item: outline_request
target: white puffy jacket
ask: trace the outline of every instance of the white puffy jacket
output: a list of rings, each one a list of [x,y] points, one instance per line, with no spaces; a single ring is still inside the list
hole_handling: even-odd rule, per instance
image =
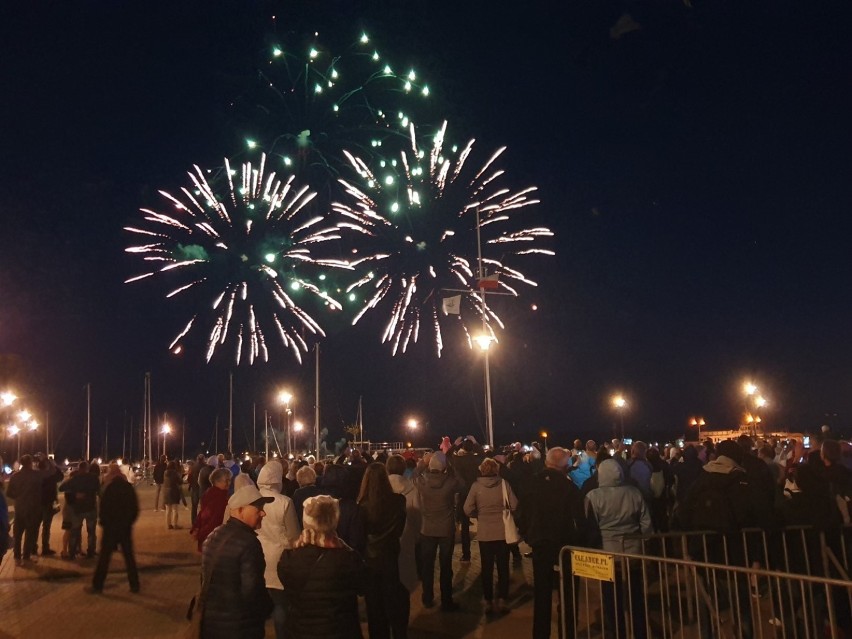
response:
[[[294,505],[291,499],[281,493],[283,469],[279,461],[270,461],[265,464],[259,473],[257,485],[263,497],[273,497],[274,501],[265,505],[264,510],[266,514],[257,536],[262,545],[266,566],[264,575],[267,588],[282,590],[283,588],[276,569],[283,550],[290,548],[301,533]]]

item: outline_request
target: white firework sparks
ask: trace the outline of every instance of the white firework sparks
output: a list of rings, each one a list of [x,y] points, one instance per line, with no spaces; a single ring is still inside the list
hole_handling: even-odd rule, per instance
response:
[[[386,155],[384,160],[367,161],[349,152],[344,152],[358,178],[352,181],[339,179],[347,197],[332,204],[333,210],[344,220],[337,225],[361,236],[367,256],[353,262],[352,267],[369,271],[346,290],[365,289],[365,302],[352,324],[372,310],[382,308],[390,314],[381,341],[390,343],[395,355],[419,339],[422,321],[432,328],[438,357],[443,347],[442,322],[458,319],[471,343],[465,319],[474,318],[493,334],[493,326],[504,328],[500,319],[488,303],[486,295],[478,289],[480,276],[477,252],[477,233],[482,237],[482,269],[497,279],[497,292],[517,297],[516,283],[536,286],[535,282],[504,262],[512,256],[535,254],[554,255],[550,249],[529,246],[533,242],[554,235],[545,227],[517,228],[514,218],[518,211],[540,202],[534,198],[535,186],[514,190],[503,185],[505,173],[498,165],[505,146],[494,153],[476,170],[471,169],[474,139],[461,148],[447,145],[445,141],[447,122],[432,137],[431,148],[421,148],[414,123],[409,123],[408,136],[395,157]],[[442,297],[461,296],[460,313],[451,317],[443,313]]]
[[[250,363],[269,360],[268,334],[277,334],[284,347],[291,350],[298,362],[308,348],[304,335],[324,336],[319,323],[292,299],[305,290],[326,306],[339,311],[341,304],[299,272],[307,266],[350,268],[340,260],[314,258],[310,250],[314,245],[340,239],[340,229],[309,209],[315,194],[307,186],[298,187],[293,176],[282,179],[273,172],[265,173],[266,158],[263,154],[257,167],[247,161],[235,172],[226,158],[224,174],[212,181],[196,164],[188,175],[193,186],[181,188],[179,196],[159,191],[172,207],[170,213],[141,209],[149,228],[125,227],[125,231],[145,237],[144,244],[127,247],[126,252],[141,256],[146,263],[157,267],[125,280],[131,282],[154,276],[168,279],[170,286],[166,298],[191,296],[201,304],[206,298],[209,312],[196,312],[170,345],[169,349],[180,353],[183,341],[199,324],[208,330],[206,356],[208,363],[218,348],[232,343],[237,365],[245,359]]]

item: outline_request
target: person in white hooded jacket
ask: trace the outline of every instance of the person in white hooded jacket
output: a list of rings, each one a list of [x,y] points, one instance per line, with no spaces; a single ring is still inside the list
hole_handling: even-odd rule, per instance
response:
[[[390,483],[394,492],[403,495],[406,500],[406,521],[400,540],[399,573],[400,581],[410,593],[415,591],[420,582],[418,561],[419,555],[418,550],[422,517],[421,510],[420,495],[411,479],[404,476],[406,469],[405,459],[400,455],[393,455],[388,458],[386,465]]]
[[[286,549],[292,548],[293,543],[298,539],[301,532],[293,500],[281,493],[283,473],[283,466],[277,461],[271,461],[264,465],[258,476],[257,485],[263,497],[271,497],[275,500],[265,505],[264,509],[265,515],[258,536],[263,550],[266,567],[264,575],[266,586],[274,605],[272,616],[277,639],[285,638],[285,618],[286,610],[282,584],[277,573],[277,568],[281,554]]]

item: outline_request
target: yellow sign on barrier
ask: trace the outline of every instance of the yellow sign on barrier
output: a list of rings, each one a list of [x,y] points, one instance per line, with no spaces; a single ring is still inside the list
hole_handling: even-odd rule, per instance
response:
[[[598,552],[571,550],[571,556],[572,574],[575,576],[589,578],[601,581],[615,582],[615,564],[613,555]]]

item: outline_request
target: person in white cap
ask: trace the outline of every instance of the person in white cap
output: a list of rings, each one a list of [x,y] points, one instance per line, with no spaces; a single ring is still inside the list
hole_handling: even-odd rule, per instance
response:
[[[260,528],[264,515],[264,506],[274,500],[271,496],[265,498],[253,484],[236,489],[228,501],[230,518],[207,537],[202,547],[202,592],[207,588],[202,625],[202,636],[208,639],[243,637],[249,639],[263,639],[265,621],[272,611],[272,602],[267,592],[264,576],[265,564],[263,549],[255,531]]]

